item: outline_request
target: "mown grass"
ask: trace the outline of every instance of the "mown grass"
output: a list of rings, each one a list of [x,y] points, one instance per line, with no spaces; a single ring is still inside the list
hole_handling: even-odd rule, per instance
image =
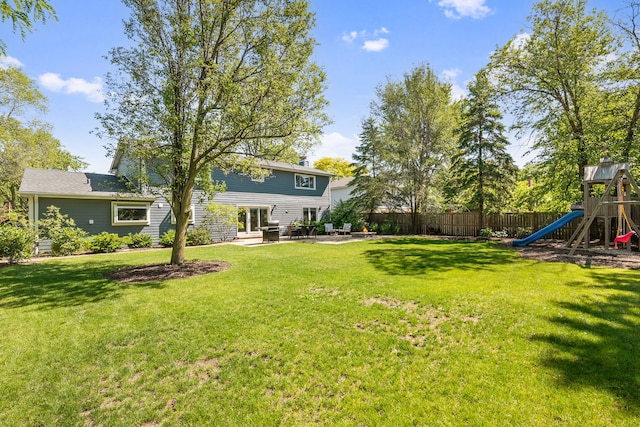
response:
[[[230,261],[230,270],[189,279],[126,285],[104,279],[104,272],[124,266],[168,261],[166,250],[48,260],[41,263],[0,269],[0,420],[2,425],[124,425],[514,425],[637,425],[640,411],[640,273],[525,260],[513,252],[486,242],[472,243],[406,238],[337,245],[303,243],[240,247],[227,245],[188,249],[188,258]]]

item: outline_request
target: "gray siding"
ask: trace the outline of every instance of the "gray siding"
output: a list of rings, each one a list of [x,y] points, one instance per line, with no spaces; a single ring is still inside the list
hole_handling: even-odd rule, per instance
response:
[[[273,170],[271,176],[265,177],[264,182],[258,182],[252,181],[250,177],[231,173],[226,175],[219,171],[214,171],[212,175],[215,181],[226,181],[226,192],[237,193],[242,192],[264,194],[275,194],[291,196],[308,197],[322,197],[325,193],[329,184],[330,178],[326,176],[315,176],[316,182],[316,186],[315,190],[303,189],[295,189],[295,173],[287,171]]]
[[[273,176],[266,177],[264,182],[254,182],[248,177],[233,174],[225,175],[219,172],[214,173],[214,179],[227,181],[227,191],[214,196],[214,202],[235,207],[267,207],[269,214],[269,220],[278,220],[284,234],[287,225],[303,220],[303,208],[314,208],[318,210],[318,219],[328,213],[330,208],[329,185],[329,177],[316,176],[316,190],[295,189],[295,172],[273,170]],[[111,203],[115,201],[126,203],[126,201],[114,199],[99,199],[59,198],[39,196],[37,218],[44,218],[48,206],[54,205],[75,221],[76,225],[84,230],[90,235],[95,235],[104,231],[117,234],[122,237],[130,233],[143,233],[151,235],[155,245],[164,233],[176,227],[171,220],[170,206],[165,199],[158,197],[150,206],[150,225],[111,225]],[[194,219],[195,223],[189,227],[196,227],[202,223],[206,213],[205,209],[207,202],[200,202],[203,198],[201,192],[196,191],[191,204],[195,207]],[[227,238],[233,238],[238,235],[237,228],[212,233],[212,237],[217,241]],[[128,165],[121,165],[125,170]]]

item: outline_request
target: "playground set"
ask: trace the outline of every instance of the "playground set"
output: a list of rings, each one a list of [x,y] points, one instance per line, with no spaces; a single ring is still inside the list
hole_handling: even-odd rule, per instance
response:
[[[633,236],[640,235],[640,230],[633,218],[632,212],[636,213],[633,207],[640,206],[640,189],[637,182],[631,174],[629,163],[614,163],[609,159],[603,159],[599,165],[585,168],[583,185],[584,191],[583,205],[575,208],[570,212],[547,226],[525,238],[513,241],[513,246],[525,246],[538,240],[579,218],[583,218],[566,245],[570,248],[569,254],[571,257],[580,246],[589,250],[592,244],[591,237],[591,230],[594,222],[602,226],[604,236],[600,241],[606,251],[613,248],[618,249],[620,244],[630,250]],[[611,238],[615,227],[615,237]]]

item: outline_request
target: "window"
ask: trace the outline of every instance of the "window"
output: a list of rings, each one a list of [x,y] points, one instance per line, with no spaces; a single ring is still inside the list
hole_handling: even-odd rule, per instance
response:
[[[303,208],[303,221],[306,222],[313,222],[317,221],[317,212],[318,212],[317,208]]]
[[[315,177],[316,176],[295,174],[295,188],[298,189],[304,189],[315,190],[316,185],[315,182]]]
[[[150,207],[149,203],[134,203],[130,202],[128,203],[112,202],[112,225],[136,225],[140,224],[145,225],[149,225],[150,221]]]
[[[193,205],[190,206],[189,218],[188,223],[190,224],[194,224],[195,222],[194,218],[195,206]],[[171,222],[172,224],[176,224],[176,219],[172,209],[170,210],[171,214]]]

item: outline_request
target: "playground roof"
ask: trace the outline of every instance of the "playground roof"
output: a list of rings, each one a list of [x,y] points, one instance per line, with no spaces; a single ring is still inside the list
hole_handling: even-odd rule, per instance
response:
[[[602,163],[596,166],[591,166],[585,167],[584,176],[584,180],[591,183],[598,182],[607,182],[614,178],[617,172],[622,169],[629,171],[630,167],[630,163]]]

